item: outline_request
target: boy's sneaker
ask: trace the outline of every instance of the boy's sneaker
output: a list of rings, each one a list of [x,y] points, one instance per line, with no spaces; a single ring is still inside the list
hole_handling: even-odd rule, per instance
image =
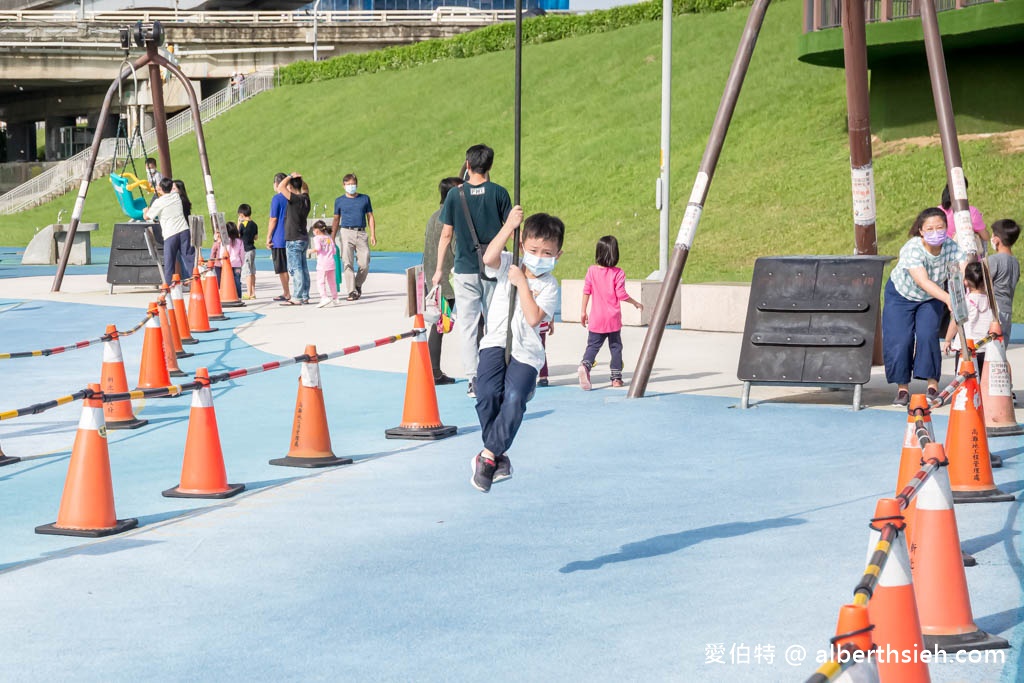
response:
[[[481,492],[489,492],[492,484],[496,469],[496,465],[493,461],[483,458],[482,452],[473,457],[471,464],[473,475],[470,480],[472,485]]]
[[[506,454],[502,454],[496,457],[495,462],[496,467],[492,481],[493,483],[497,483],[506,479],[511,478],[513,471],[510,460]]]
[[[909,406],[909,400],[910,398],[908,390],[899,390],[897,394],[892,403],[892,405],[896,406],[905,407]]]
[[[611,387],[616,388],[622,388],[624,387],[624,383],[622,379],[612,379],[611,382]]]
[[[332,304],[333,303],[332,299],[324,298],[325,299],[321,299],[317,306],[319,308],[324,308]]]
[[[475,387],[476,378],[474,377],[469,381],[467,391],[467,396],[471,398],[476,398]]]
[[[590,377],[590,369],[581,363],[578,368],[578,376],[580,387],[585,391],[590,391],[592,388]]]

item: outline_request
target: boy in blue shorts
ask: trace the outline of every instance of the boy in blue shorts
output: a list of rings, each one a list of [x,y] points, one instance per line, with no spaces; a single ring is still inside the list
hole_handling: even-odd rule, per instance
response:
[[[484,449],[472,459],[472,486],[483,492],[489,492],[492,483],[512,477],[512,467],[507,453],[523,420],[527,403],[534,389],[539,371],[545,364],[545,352],[539,332],[541,322],[554,313],[558,298],[558,283],[551,273],[560,254],[564,238],[564,223],[556,217],[542,213],[532,214],[523,224],[520,246],[524,252],[520,267],[512,265],[512,254],[504,251],[505,245],[523,219],[522,207],[514,206],[498,235],[488,245],[483,260],[487,276],[496,278],[495,289],[486,314],[486,333],[481,341],[476,386],[476,408],[481,425]],[[505,357],[510,299],[515,301],[512,323],[511,355],[506,366]]]

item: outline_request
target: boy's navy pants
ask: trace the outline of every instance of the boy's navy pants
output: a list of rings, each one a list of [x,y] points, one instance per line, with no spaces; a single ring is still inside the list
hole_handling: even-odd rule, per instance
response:
[[[501,455],[509,449],[521,424],[525,413],[527,401],[534,389],[538,372],[533,366],[522,363],[511,357],[506,368],[503,348],[491,347],[480,350],[475,389],[477,398],[476,407],[482,430],[484,447],[496,455]]]

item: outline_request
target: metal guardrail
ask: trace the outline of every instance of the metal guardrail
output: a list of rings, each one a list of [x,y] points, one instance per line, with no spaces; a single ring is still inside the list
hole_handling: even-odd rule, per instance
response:
[[[0,215],[9,215],[42,203],[78,185],[88,167],[90,149],[86,149],[0,197]],[[200,119],[204,123],[224,113],[241,102],[274,87],[276,83],[276,76],[274,71],[262,71],[247,75],[241,85],[228,87],[204,99],[200,104]],[[101,143],[94,177],[100,177],[108,172],[108,165],[116,158],[124,158],[127,154],[127,140],[120,138],[106,138]],[[194,130],[191,112],[188,108],[167,120],[168,139],[173,140],[188,134]],[[157,146],[154,128],[143,134],[143,143],[147,150],[156,150]],[[137,156],[142,149],[136,141],[133,150]]]
[[[920,2],[930,0],[865,0],[865,14],[867,22],[885,22],[916,17],[920,16]],[[841,27],[841,0],[805,0],[804,10],[805,14],[804,24],[805,32]],[[997,2],[1001,0],[934,0],[937,11],[942,12],[990,2]]]
[[[140,20],[147,22],[157,20],[172,25],[176,23],[195,24],[277,24],[281,23],[310,24],[314,23],[314,14],[310,12],[252,11],[176,11],[170,10],[88,11],[83,13],[73,10],[15,10],[0,12],[0,22],[69,23],[109,23],[122,25]],[[436,23],[441,22],[470,23],[492,23],[514,21],[515,10],[481,10],[472,8],[448,6],[429,10],[344,11],[321,11],[316,13],[316,21],[321,24],[328,23]],[[573,13],[561,11],[552,13]]]

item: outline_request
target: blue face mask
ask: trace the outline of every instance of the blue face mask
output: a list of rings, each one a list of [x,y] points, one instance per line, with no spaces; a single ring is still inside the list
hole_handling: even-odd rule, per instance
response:
[[[540,257],[527,252],[523,254],[522,263],[535,275],[540,276],[551,272],[557,263],[557,257]]]

